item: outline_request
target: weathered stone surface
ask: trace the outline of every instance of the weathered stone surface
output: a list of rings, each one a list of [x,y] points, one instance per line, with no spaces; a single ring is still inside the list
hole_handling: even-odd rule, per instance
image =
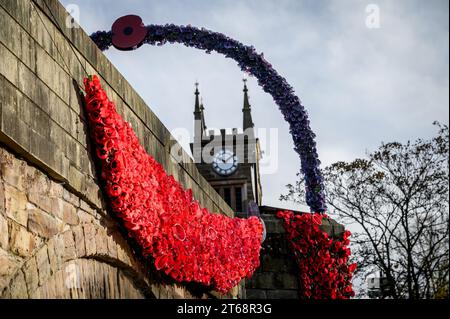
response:
[[[85,242],[84,238],[84,232],[82,226],[78,226],[73,228],[73,232],[74,236],[76,251],[77,256],[85,256],[86,254]]]
[[[11,233],[9,245],[12,252],[20,256],[25,257],[30,256],[35,249],[36,241],[33,235],[29,232],[23,227],[15,223],[11,223]]]
[[[27,211],[27,205],[28,201],[25,193],[13,187],[4,184],[5,196],[5,205],[6,215],[13,220],[22,225],[26,227],[27,225],[28,214]]]
[[[49,277],[51,273],[51,270],[50,263],[48,255],[47,246],[45,246],[39,250],[36,254],[36,261],[38,270],[39,280],[39,284],[42,285],[46,282]]]
[[[118,256],[117,245],[115,241],[114,236],[116,234],[110,234],[108,237],[107,243],[108,249],[108,255],[114,258],[117,258]]]
[[[106,233],[106,231],[102,228],[97,228],[96,233],[95,239],[96,245],[96,253],[100,255],[108,255],[108,239]]]
[[[1,214],[0,215],[0,248],[6,250],[8,247],[9,236],[8,225],[6,218]]]
[[[51,212],[52,210],[52,203],[48,196],[46,195],[40,194],[36,192],[29,192],[28,195],[29,202],[30,202],[39,207],[43,210],[47,212]]]
[[[62,204],[62,208],[63,212],[62,217],[64,222],[70,225],[77,225],[79,222],[79,218],[77,214],[77,208],[72,204],[67,202],[63,202]]]
[[[28,229],[32,232],[44,238],[50,238],[57,234],[62,228],[62,224],[57,220],[43,211],[35,207],[28,210]]]
[[[246,291],[246,295],[247,299],[267,299],[267,295],[266,290],[258,289],[247,289]]]
[[[25,264],[23,268],[27,285],[28,291],[29,295],[30,294],[36,290],[39,284],[39,278],[37,265],[36,260],[34,257],[28,260]]]
[[[51,196],[57,198],[62,198],[63,194],[63,190],[64,190],[63,186],[59,183],[55,182],[52,182],[50,185],[49,192],[49,196]]]
[[[16,270],[20,265],[20,259],[17,258],[9,254],[5,251],[0,249],[0,292],[1,290],[2,284],[5,284],[8,280],[9,282],[10,277]]]
[[[55,252],[56,247],[55,242],[56,242],[54,237],[53,239],[49,240],[47,244],[47,248],[50,266],[50,268],[51,274],[55,274],[59,268],[61,263],[61,260],[60,255]]]
[[[60,218],[58,219],[63,219],[63,207],[64,201],[62,198],[58,197],[50,197],[49,200],[51,203],[51,209],[50,213],[54,216]]]
[[[296,290],[268,290],[267,293],[267,299],[299,299],[298,291]]]
[[[69,231],[66,231],[62,234],[64,243],[64,249],[63,260],[64,262],[68,260],[75,259],[76,257],[76,251],[74,237],[73,233],[70,229]]]
[[[11,283],[10,290],[11,298],[14,299],[24,299],[28,298],[28,294],[26,282],[24,273],[22,271],[18,271],[16,275],[13,279]]]
[[[73,206],[78,207],[79,207],[80,200],[79,197],[76,196],[66,189],[64,187],[63,192],[63,199],[68,202],[72,204]]]
[[[89,213],[83,210],[79,209],[77,211],[78,218],[79,216],[80,222],[81,224],[92,223],[94,222],[95,218],[93,214],[92,213],[94,212]]]
[[[0,183],[0,215],[5,215],[5,200],[4,187],[3,183]],[[0,156],[1,158],[1,154]]]
[[[14,187],[20,190],[22,190],[22,180],[24,173],[24,163],[22,162],[16,161],[12,161],[12,160],[8,162],[4,162],[0,163],[0,168],[1,176],[4,180],[5,182]]]
[[[298,279],[295,275],[288,273],[276,273],[274,277],[274,286],[275,288],[286,289],[297,289],[298,287]]]
[[[0,55],[3,59],[0,59],[0,74],[4,75],[6,79],[8,79],[11,83],[16,84],[17,84],[18,80],[18,60],[4,45],[0,43]]]
[[[95,228],[93,224],[86,224],[83,226],[85,239],[86,255],[95,255],[96,253],[96,245],[95,236],[96,232]]]
[[[345,230],[344,226],[331,219],[327,218],[326,218],[322,220],[322,224],[318,227],[323,231],[325,232],[331,237],[336,238],[340,238],[344,232]]]

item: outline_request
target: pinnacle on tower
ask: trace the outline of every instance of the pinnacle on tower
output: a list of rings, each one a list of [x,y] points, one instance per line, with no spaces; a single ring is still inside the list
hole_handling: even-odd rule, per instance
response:
[[[194,119],[195,123],[194,125],[194,129],[195,135],[199,135],[199,137],[203,136],[204,133],[206,128],[204,116],[204,107],[203,102],[200,97],[200,93],[198,88],[200,83],[196,82],[195,85],[195,98]]]
[[[244,103],[242,111],[243,111],[243,127],[244,131],[249,128],[253,128],[254,124],[252,120],[251,110],[251,106],[249,102],[248,90],[247,85],[247,79],[243,79],[244,85],[244,90],[243,88],[244,96]]]

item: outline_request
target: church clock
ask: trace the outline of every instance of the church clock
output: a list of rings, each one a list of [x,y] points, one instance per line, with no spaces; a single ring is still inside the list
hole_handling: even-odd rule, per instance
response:
[[[233,174],[237,170],[238,166],[238,157],[231,151],[227,149],[222,149],[214,155],[212,165],[213,170],[218,174],[223,176],[227,176]]]

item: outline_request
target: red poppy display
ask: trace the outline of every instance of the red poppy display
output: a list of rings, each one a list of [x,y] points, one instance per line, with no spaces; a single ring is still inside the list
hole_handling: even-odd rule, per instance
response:
[[[134,238],[142,249],[144,256],[152,256],[155,261],[155,267],[180,282],[196,282],[210,287],[224,294],[246,277],[250,277],[258,266],[263,230],[263,225],[256,216],[247,219],[231,218],[210,212],[193,199],[192,191],[184,189],[172,176],[168,176],[162,165],[146,152],[136,136],[131,126],[117,112],[114,103],[110,101],[102,88],[98,77],[94,75],[84,80],[86,94],[85,98],[91,136],[95,151],[101,165],[101,177],[105,185],[106,194],[113,212],[121,219],[130,236]]]
[[[353,273],[356,268],[356,264],[348,264],[350,253],[348,237],[351,235],[349,231],[344,232],[342,238],[336,239],[330,237],[318,227],[322,224],[322,219],[328,217],[324,214],[306,214],[296,215],[289,211],[282,211],[277,214],[278,217],[283,219],[288,241],[295,257],[299,271],[300,297],[303,299],[347,299],[354,296],[354,293],[351,282]]]

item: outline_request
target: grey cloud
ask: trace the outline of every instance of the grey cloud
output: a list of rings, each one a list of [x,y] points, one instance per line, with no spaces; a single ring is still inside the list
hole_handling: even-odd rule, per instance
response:
[[[312,127],[317,135],[318,150],[324,165],[340,160],[350,160],[376,148],[383,141],[413,139],[434,134],[431,122],[438,119],[448,124],[449,82],[448,1],[390,1],[386,0],[370,1],[349,0],[295,1],[183,1],[179,0],[159,1],[86,1],[64,0],[63,4],[74,3],[81,7],[81,24],[88,33],[101,29],[108,29],[114,20],[121,15],[132,13],[140,14],[146,23],[171,23],[201,26],[224,33],[245,43],[254,45],[293,86],[309,112]],[[143,47],[134,52],[119,52],[111,49],[106,54],[140,94],[168,128],[187,127],[192,133],[193,85],[197,79],[205,102],[207,125],[213,127],[240,127],[242,119],[242,74],[234,62],[215,54],[208,55],[179,45],[170,45],[163,47]],[[280,168],[276,174],[263,176],[264,200],[266,204],[279,205],[278,198],[286,183],[294,183],[299,166],[298,158],[293,149],[287,126],[272,100],[258,87],[255,79],[250,79],[249,86],[255,124],[259,127],[279,127]],[[364,23],[366,15],[365,8],[368,3],[377,3],[381,11],[381,28],[376,30],[367,29]]]

